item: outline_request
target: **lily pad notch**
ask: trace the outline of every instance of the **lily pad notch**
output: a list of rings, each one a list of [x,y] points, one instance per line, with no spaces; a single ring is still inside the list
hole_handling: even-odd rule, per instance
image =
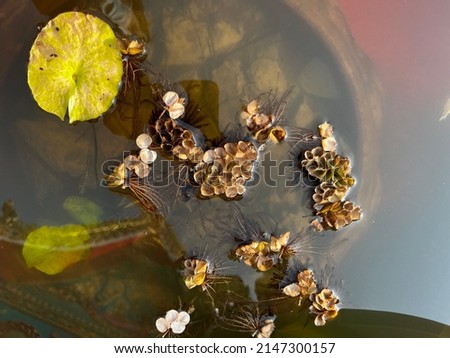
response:
[[[70,124],[79,121],[85,121],[99,117],[109,109],[118,93],[123,74],[123,68],[122,57],[115,34],[110,26],[104,21],[99,18],[89,14],[74,11],[63,13],[50,20],[37,36],[30,51],[27,80],[34,98],[38,104],[44,111],[57,115],[62,121],[68,113]]]

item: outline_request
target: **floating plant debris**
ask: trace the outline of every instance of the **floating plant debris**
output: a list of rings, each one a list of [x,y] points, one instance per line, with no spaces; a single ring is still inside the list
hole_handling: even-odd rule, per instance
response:
[[[348,158],[338,155],[334,152],[324,151],[321,146],[305,152],[305,158],[300,164],[307,170],[310,175],[319,179],[323,182],[328,182],[336,186],[340,186],[349,187],[353,186],[355,182],[354,178],[350,175],[351,171],[350,162]]]
[[[255,238],[256,239],[248,243],[248,240],[236,248],[234,252],[235,257],[249,266],[259,270],[260,271],[267,271],[280,262],[280,259],[286,258],[293,255],[299,255],[302,247],[301,243],[302,235],[297,235],[291,236],[289,231],[278,236],[269,234],[261,231]]]
[[[172,333],[177,335],[182,334],[185,330],[186,326],[190,321],[190,316],[188,312],[182,311],[177,311],[173,309],[166,313],[165,317],[161,317],[156,320],[155,324],[158,331],[163,334],[163,338],[164,337]]]
[[[299,165],[306,170],[308,174],[320,180],[320,184],[315,187],[313,196],[315,215],[318,217],[310,223],[316,231],[329,230],[338,230],[354,221],[360,220],[361,216],[361,211],[360,207],[349,201],[344,201],[349,189],[355,184],[355,180],[351,175],[351,166],[348,158],[335,153],[336,145],[332,125],[326,122],[319,126],[320,135],[322,139],[321,146],[304,152],[304,158]]]
[[[22,252],[23,256],[28,267],[33,267],[47,274],[52,275],[59,273],[71,265],[87,258],[90,252],[90,246],[88,243],[90,236],[86,227],[79,225],[66,225],[58,227],[43,226],[29,233],[25,241]]]
[[[312,270],[308,269],[299,272],[297,276],[297,282],[292,283],[288,285],[283,288],[283,293],[288,296],[293,297],[299,297],[299,306],[304,298],[309,298],[311,294],[316,292],[316,282],[314,278],[314,274]]]
[[[286,98],[290,92],[288,89],[278,100],[275,93],[271,91],[265,94],[261,94],[258,98],[251,100],[248,104],[243,106],[241,112],[241,117],[245,122],[248,130],[252,133],[254,137],[259,143],[263,143],[270,139],[275,143],[279,143],[283,141],[286,136],[286,130],[278,124],[282,122],[286,103]]]
[[[311,293],[309,298],[312,303],[309,309],[312,314],[316,315],[314,322],[316,326],[321,326],[325,325],[328,320],[335,318],[338,314],[339,309],[338,304],[339,304],[339,300],[334,294],[332,290],[328,288],[324,288],[319,292],[315,293]]]
[[[183,273],[184,277],[184,281],[188,289],[191,289],[197,286],[201,286],[204,291],[206,288],[205,282],[209,268],[208,267],[208,262],[204,260],[192,259],[185,259],[184,262],[184,271]]]
[[[258,306],[254,307],[249,305],[244,305],[237,310],[231,312],[227,315],[219,315],[218,318],[224,328],[230,330],[240,332],[249,332],[253,338],[270,338],[275,329],[275,325],[276,315],[268,314],[260,314]]]
[[[165,93],[163,97],[163,100],[165,104],[165,108],[169,113],[170,118],[175,119],[179,118],[180,117],[184,114],[185,109],[184,102],[185,104],[185,100],[184,98],[180,98],[178,94],[177,93],[173,91],[168,91],[170,92]]]
[[[106,177],[105,181],[110,189],[118,188],[125,189],[130,189],[131,192],[145,210],[149,212],[164,212],[166,206],[157,189],[151,184],[149,176],[151,171],[149,164],[145,163],[138,157],[133,155],[128,155],[120,165],[116,166],[111,174]]]
[[[359,220],[361,217],[361,209],[353,203],[349,201],[338,201],[340,202],[328,203],[323,205],[320,209],[316,209],[316,215],[322,220],[314,219],[313,226],[319,231],[330,229],[338,230],[343,227],[349,225],[351,222]]]
[[[274,264],[273,258],[270,255],[270,243],[265,241],[253,241],[253,242],[238,247],[235,252],[236,257],[238,258],[247,265],[257,269],[261,271],[266,271],[272,268]]]
[[[202,157],[202,161],[195,166],[194,181],[200,185],[200,192],[203,197],[217,196],[222,195],[229,199],[241,196],[245,193],[245,183],[252,177],[253,163],[257,158],[257,151],[255,146],[249,142],[240,141],[237,143],[227,143],[222,147],[207,150]]]
[[[46,111],[56,115],[63,121],[67,111],[70,123],[78,121],[85,121],[99,117],[109,109],[118,93],[123,72],[122,57],[114,32],[106,22],[92,15],[79,12],[65,12],[50,20],[47,24],[39,33],[31,49],[28,67],[28,83],[34,98],[40,107]]]

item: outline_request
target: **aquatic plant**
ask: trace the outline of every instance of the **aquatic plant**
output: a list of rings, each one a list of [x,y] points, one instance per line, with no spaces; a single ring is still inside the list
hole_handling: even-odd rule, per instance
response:
[[[270,255],[270,243],[265,241],[253,241],[251,243],[239,246],[235,251],[236,257],[247,265],[257,269],[261,271],[266,271],[272,268],[274,264],[274,260]]]
[[[319,186],[315,187],[314,193],[312,197],[314,202],[314,207],[317,208],[325,204],[338,202],[344,199],[350,187],[342,186],[336,186],[330,183],[326,182],[322,182]]]
[[[339,309],[338,305],[340,301],[339,300],[331,289],[325,288],[318,292],[312,293],[309,298],[312,303],[309,309],[312,314],[316,316],[313,323],[317,326],[321,326],[325,325],[327,321],[335,318],[338,314]]]
[[[117,42],[122,55],[123,69],[123,82],[120,97],[125,97],[130,87],[134,86],[136,79],[136,73],[145,70],[143,63],[146,57],[145,40],[135,35],[124,35],[118,37]]]
[[[207,274],[208,268],[208,262],[204,260],[200,260],[193,258],[184,260],[184,272],[183,270],[184,281],[188,289],[191,289],[197,286],[201,286],[204,291],[206,288],[205,282]]]
[[[286,130],[278,124],[283,121],[284,112],[286,104],[286,99],[290,92],[288,89],[280,98],[277,98],[276,93],[272,91],[260,95],[241,108],[241,118],[245,121],[247,128],[252,134],[258,143],[264,143],[269,139],[275,143],[280,143],[286,138]]]
[[[216,195],[222,195],[229,199],[241,196],[245,193],[245,182],[252,177],[253,163],[257,158],[257,151],[254,145],[249,142],[240,141],[237,143],[227,143],[222,147],[207,150],[204,154],[201,161],[194,168],[195,172],[193,177],[195,182],[200,185],[200,192],[203,197],[210,197]]]
[[[275,325],[276,315],[271,314],[269,313],[261,315],[257,305],[246,305],[239,307],[239,309],[231,312],[226,316],[223,314],[217,317],[222,324],[220,325],[226,329],[239,332],[249,332],[253,338],[270,338],[275,329]]]
[[[340,202],[329,203],[325,204],[318,209],[316,209],[316,214],[319,218],[315,219],[312,224],[317,231],[320,231],[330,229],[338,230],[343,227],[348,225],[354,221],[360,220],[361,216],[361,211],[360,207],[349,201],[338,201]]]
[[[185,330],[187,325],[190,321],[190,314],[185,311],[179,311],[172,309],[166,313],[165,317],[161,317],[156,320],[155,324],[158,331],[163,334],[163,338],[164,337],[172,333],[177,335],[182,334]]]
[[[322,146],[311,149],[304,152],[304,158],[300,164],[310,175],[320,180],[320,184],[315,187],[313,196],[315,215],[319,217],[310,222],[316,231],[329,230],[327,229],[337,230],[361,218],[361,209],[353,203],[349,201],[344,201],[349,189],[355,184],[355,180],[351,175],[351,169],[350,160],[346,157],[338,155],[334,151],[336,147],[336,142],[331,124],[325,122],[319,126],[319,130],[322,140]]]
[[[300,164],[306,169],[311,176],[318,178],[322,182],[327,182],[337,186],[350,187],[354,185],[355,181],[351,174],[351,169],[350,160],[346,157],[338,155],[334,152],[324,151],[322,147],[317,147],[304,153],[305,158]]]
[[[31,48],[28,69],[28,83],[34,98],[40,107],[46,111],[56,115],[63,121],[67,111],[70,123],[97,118],[109,109],[118,93],[123,71],[122,58],[115,34],[109,25],[102,20],[92,15],[74,11],[63,13],[49,21],[44,28],[40,31]]]
[[[299,297],[299,301],[298,303],[300,306],[305,298],[309,298],[311,294],[316,292],[316,283],[312,269],[306,269],[299,272],[297,276],[297,281],[288,285],[283,288],[283,293],[288,296],[293,297]]]

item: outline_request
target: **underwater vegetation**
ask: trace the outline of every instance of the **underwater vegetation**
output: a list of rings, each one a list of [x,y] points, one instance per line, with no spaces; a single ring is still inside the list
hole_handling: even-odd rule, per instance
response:
[[[165,76],[149,70],[146,61],[148,43],[138,36],[115,31],[103,20],[93,15],[75,11],[61,14],[51,20],[39,33],[31,49],[28,70],[28,83],[35,100],[42,109],[70,122],[103,120],[108,127],[132,141],[133,148],[123,148],[125,154],[111,166],[103,182],[108,190],[131,196],[147,215],[136,221],[136,227],[148,220],[163,221],[179,206],[199,200],[220,202],[228,218],[225,231],[211,232],[207,239],[213,247],[218,242],[227,247],[227,253],[218,258],[216,254],[183,248],[183,254],[175,259],[184,291],[179,292],[189,297],[196,291],[205,296],[205,308],[194,302],[188,309],[167,307],[152,323],[156,336],[171,337],[187,333],[202,314],[217,327],[236,332],[247,332],[251,337],[268,338],[276,333],[275,321],[278,313],[306,310],[315,326],[323,326],[338,316],[341,304],[335,289],[329,281],[318,279],[321,270],[313,265],[309,259],[316,233],[327,230],[340,230],[361,218],[361,208],[346,198],[356,183],[349,158],[336,152],[337,144],[331,124],[324,122],[317,131],[292,127],[285,115],[292,87],[280,93],[272,88],[236,106],[236,125],[219,133],[204,125],[204,119],[215,115],[204,111],[197,96],[185,84],[172,82]],[[236,209],[254,189],[251,185],[261,161],[262,153],[269,153],[274,146],[291,147],[285,157],[293,156],[292,170],[308,180],[298,186],[310,186],[311,194],[308,201],[297,205],[312,206],[311,221],[302,230],[284,225],[267,228],[254,218]],[[64,205],[78,224],[51,227],[42,226],[28,231],[22,253],[28,267],[53,275],[89,257],[96,232],[102,229],[101,211],[94,203],[69,196]],[[249,293],[242,279],[230,269],[231,265],[239,265],[258,274],[267,287],[261,299]],[[116,115],[131,103],[131,115],[126,117]],[[119,223],[125,227],[133,223]]]

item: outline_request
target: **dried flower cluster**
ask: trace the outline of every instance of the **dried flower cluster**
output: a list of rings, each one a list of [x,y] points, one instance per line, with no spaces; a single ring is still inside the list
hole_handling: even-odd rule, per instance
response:
[[[252,100],[248,104],[243,106],[241,110],[241,117],[245,122],[248,129],[259,143],[264,143],[269,139],[275,143],[280,143],[285,139],[286,135],[285,129],[279,125],[283,118],[286,102],[286,98],[290,91],[286,91],[280,99],[277,99],[275,95],[271,92],[261,95],[257,98]]]
[[[211,274],[211,268],[209,268],[209,263],[205,260],[200,260],[195,258],[192,258],[184,260],[184,269],[183,274],[184,278],[184,282],[188,289],[191,289],[197,286],[201,286],[204,291],[206,288],[207,273]]]
[[[309,311],[316,316],[313,323],[317,326],[321,326],[325,325],[327,321],[333,319],[338,315],[339,307],[338,308],[339,300],[332,290],[328,288],[318,289],[313,271],[309,269],[304,270],[299,272],[297,276],[297,281],[288,285],[283,288],[283,293],[288,296],[293,297],[299,297],[299,306],[303,303],[305,299],[310,301]]]
[[[227,143],[222,147],[207,150],[203,155],[201,161],[195,166],[194,181],[200,185],[200,192],[203,197],[210,197],[216,195],[222,195],[230,199],[243,195],[245,191],[244,183],[252,177],[253,164],[257,157],[257,151],[255,146],[249,142],[240,141],[237,143]]]
[[[172,309],[166,313],[165,317],[161,317],[156,320],[155,324],[158,331],[163,334],[163,337],[172,333],[177,335],[183,333],[185,330],[186,326],[190,321],[190,316],[188,312],[183,311],[179,311]]]
[[[267,271],[273,267],[278,261],[280,257],[284,255],[286,256],[290,254],[289,246],[288,244],[290,236],[290,232],[286,232],[278,237],[271,235],[270,241],[264,239],[265,235],[261,235],[261,239],[253,241],[249,243],[243,244],[237,247],[234,253],[236,257],[247,265],[261,271]]]
[[[288,285],[283,288],[283,293],[288,296],[293,297],[299,297],[299,306],[302,302],[302,299],[307,298],[313,293],[316,292],[316,280],[315,282],[313,271],[309,269],[304,270],[299,272],[297,276],[297,282],[292,283]]]
[[[313,195],[315,215],[319,217],[312,221],[313,227],[318,231],[331,229],[336,230],[348,225],[352,222],[360,219],[361,215],[361,208],[349,201],[344,201],[346,195],[351,187],[355,184],[355,180],[351,175],[351,166],[348,158],[335,153],[336,141],[333,135],[332,125],[325,123],[318,127],[322,138],[322,146],[305,151],[304,158],[301,162],[301,167],[305,169],[310,175],[321,180],[320,184],[316,187]]]
[[[157,158],[157,153],[149,148],[152,142],[152,138],[146,134],[141,134],[136,138],[136,143],[140,150],[139,155],[128,155],[119,166],[115,168],[113,175],[112,174],[113,179],[108,182],[109,186],[112,187],[122,186],[123,189],[129,187],[130,183],[129,179],[135,175],[136,176],[141,179],[146,178],[150,172],[150,166]]]
[[[309,298],[312,303],[309,309],[312,314],[316,315],[314,322],[316,326],[321,326],[325,325],[328,320],[335,318],[338,314],[339,308],[338,309],[339,299],[335,295],[332,290],[328,288],[323,288],[320,292],[312,293]]]

